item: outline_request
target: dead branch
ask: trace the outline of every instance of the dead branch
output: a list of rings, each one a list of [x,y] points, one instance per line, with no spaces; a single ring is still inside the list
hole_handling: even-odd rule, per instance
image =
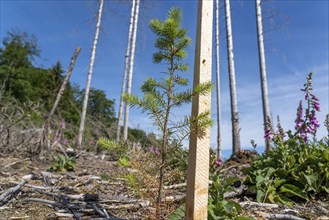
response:
[[[263,217],[267,219],[277,219],[292,220],[305,220],[307,219],[296,217],[298,216],[295,216],[287,214],[262,214],[262,218]]]
[[[59,198],[64,199],[68,199],[82,201],[88,202],[91,201],[98,201],[99,199],[99,195],[97,194],[80,194],[78,195],[62,194],[50,192],[48,192],[38,189],[34,189],[39,193],[44,194],[50,196]]]
[[[0,195],[0,203],[4,204],[6,203],[13,198],[15,193],[30,180],[33,176],[32,174],[30,175],[24,176],[22,181],[17,185],[14,187],[10,188]]]
[[[41,186],[34,185],[28,184],[23,185],[26,187],[28,187],[34,189],[49,190],[55,189],[55,187]],[[17,184],[19,184],[19,182],[14,181],[10,181],[10,183]]]
[[[243,194],[243,193],[247,187],[244,185],[242,185],[237,189],[234,190],[236,191],[224,193],[224,198],[226,199],[235,197],[240,195]]]
[[[79,46],[75,51],[71,59],[70,65],[68,70],[67,71],[66,75],[59,91],[57,95],[56,100],[50,113],[48,117],[48,122],[49,122],[52,116],[55,112],[55,111],[64,92],[68,81],[73,70],[76,60],[76,59],[79,54],[81,50],[81,49]]]
[[[33,202],[40,203],[50,206],[60,208],[68,208],[68,207],[64,205],[61,203],[60,203],[53,201],[44,199],[34,198],[27,198],[22,200],[23,204],[25,202]]]
[[[26,159],[13,162],[2,167],[1,169],[6,169],[6,168],[14,165],[18,163],[22,163],[21,162],[30,160],[31,159],[27,158]]]
[[[250,206],[256,206],[274,209],[274,208],[278,208],[280,207],[276,204],[266,203],[259,203],[250,201],[247,201],[239,203],[241,207]]]

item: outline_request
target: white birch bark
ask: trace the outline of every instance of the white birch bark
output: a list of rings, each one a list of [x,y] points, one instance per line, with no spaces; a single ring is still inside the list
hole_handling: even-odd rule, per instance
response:
[[[131,95],[131,90],[132,80],[134,65],[134,59],[136,43],[136,38],[138,25],[139,9],[140,4],[140,0],[136,0],[136,7],[134,19],[133,35],[132,39],[131,54],[129,68],[129,72],[127,86],[127,94]],[[128,137],[128,131],[129,111],[129,105],[125,105],[125,111],[124,124],[123,139],[126,141]]]
[[[121,125],[123,110],[123,96],[126,90],[126,86],[127,76],[129,68],[129,64],[130,52],[131,45],[134,20],[135,10],[135,0],[132,0],[131,14],[130,18],[130,22],[128,35],[128,39],[126,52],[125,59],[125,64],[123,76],[122,87],[120,101],[118,116],[117,131],[116,140],[118,141],[120,140],[121,132]]]
[[[257,25],[258,50],[259,54],[260,75],[261,81],[262,100],[264,127],[264,133],[271,128],[270,127],[268,123],[270,119],[270,111],[268,95],[267,82],[266,66],[265,55],[264,43],[263,34],[262,13],[261,8],[261,0],[255,0],[256,11]],[[271,149],[271,142],[267,139],[265,139],[265,143],[267,151]]]
[[[217,113],[217,158],[221,158],[222,156],[221,137],[221,115],[220,96],[220,65],[219,36],[219,0],[216,0],[215,3],[215,39],[216,51],[215,55],[216,67],[216,93]]]
[[[83,103],[83,107],[81,116],[79,132],[78,139],[78,146],[81,146],[82,142],[84,129],[85,121],[86,114],[88,101],[90,88],[94,63],[97,45],[101,20],[102,15],[103,5],[104,0],[100,0],[99,10],[98,13],[98,17],[97,21],[96,28],[93,45],[88,74],[87,80],[87,84],[86,86],[84,99]]]
[[[225,0],[226,23],[227,41],[228,62],[229,72],[230,89],[231,109],[232,131],[232,137],[233,153],[239,152],[241,148],[240,139],[240,134],[238,111],[237,95],[236,88],[235,72],[234,57],[233,42],[232,33],[231,18],[230,5],[230,0]]]

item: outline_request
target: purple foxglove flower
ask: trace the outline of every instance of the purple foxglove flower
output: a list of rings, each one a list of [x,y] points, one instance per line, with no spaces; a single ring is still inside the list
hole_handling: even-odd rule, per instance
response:
[[[222,164],[222,160],[221,159],[217,159],[214,163],[214,166],[217,168],[221,166]]]
[[[316,95],[310,94],[313,100],[317,101],[321,101],[315,96]]]
[[[310,123],[306,128],[306,132],[312,134],[314,133],[314,129],[312,125]]]
[[[148,148],[149,152],[150,152],[154,153],[155,151],[155,147],[151,146]]]
[[[61,125],[61,129],[65,129],[66,128],[65,124],[65,120],[63,119],[62,118]]]
[[[303,111],[302,100],[301,102],[300,100],[299,105],[297,109],[297,117],[295,121],[296,125],[295,124],[295,129],[297,130],[301,128],[303,124]]]
[[[68,145],[68,140],[66,139],[64,139],[63,142],[64,145]]]
[[[159,152],[158,148],[155,148],[155,153],[158,157],[160,154],[160,150]]]
[[[314,109],[317,111],[321,111],[319,103],[315,102],[313,104]]]
[[[61,138],[61,134],[59,130],[57,129],[55,133],[54,141],[56,142],[60,142]]]
[[[149,148],[149,152],[153,153],[157,155],[161,155],[160,154],[159,150],[155,147],[154,146],[150,146]]]
[[[298,122],[296,125],[296,129],[298,129],[302,127],[303,123],[302,121]]]
[[[301,130],[299,133],[301,138],[306,142],[308,141],[307,134],[305,131],[306,130]]]
[[[264,138],[269,139],[267,140],[272,140],[274,138],[274,134],[272,130],[273,129],[270,129],[266,131],[265,134]]]
[[[315,112],[313,112],[311,116],[310,121],[311,125],[312,125],[317,128],[320,127],[320,124],[315,115]]]

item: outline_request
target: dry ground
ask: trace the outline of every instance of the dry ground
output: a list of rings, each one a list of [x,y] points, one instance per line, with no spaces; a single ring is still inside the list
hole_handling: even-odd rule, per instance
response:
[[[103,219],[99,213],[93,209],[93,205],[97,206],[99,210],[106,209],[110,219],[154,219],[154,209],[150,200],[141,199],[141,196],[132,189],[122,175],[135,171],[120,167],[115,161],[111,161],[106,157],[102,158],[91,153],[82,152],[76,159],[77,164],[75,172],[65,172],[61,173],[53,172],[46,172],[50,164],[34,161],[28,158],[19,158],[12,156],[2,156],[0,159],[0,194],[22,181],[22,177],[28,174],[34,174],[34,178],[22,187],[11,201],[5,204],[0,204],[0,220],[5,219],[80,219]],[[278,206],[274,205],[265,206],[251,202],[252,198],[244,195],[233,198],[244,206],[244,215],[253,216],[257,219],[271,219],[263,217],[266,214],[284,214],[287,216],[297,216],[304,219],[325,220],[329,220],[329,202],[324,200],[310,201],[305,204],[296,204],[292,209],[281,205]],[[223,168],[227,175],[238,176],[242,178],[241,167],[248,166],[251,160],[252,153],[246,151],[241,153],[225,163]],[[55,201],[68,206],[65,208],[55,208],[49,205],[37,202],[25,201],[32,198],[43,199],[50,201]],[[83,195],[99,196],[98,200],[85,201],[81,200],[70,200],[64,195]],[[69,210],[70,205],[83,207],[80,209],[74,208]],[[168,205],[173,207],[175,202]]]

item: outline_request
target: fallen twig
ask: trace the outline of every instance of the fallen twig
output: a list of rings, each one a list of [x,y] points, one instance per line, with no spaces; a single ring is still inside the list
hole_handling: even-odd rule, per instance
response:
[[[18,163],[20,163],[24,161],[30,160],[31,159],[27,158],[26,159],[13,162],[3,166],[1,169],[3,169],[3,170],[7,168],[8,167],[12,166]]]
[[[243,202],[239,203],[241,207],[244,207],[249,205],[250,206],[256,206],[268,208],[278,208],[280,207],[276,204],[266,203],[260,203],[249,201],[245,201],[247,202]]]
[[[277,219],[292,220],[305,220],[307,219],[296,217],[298,216],[295,216],[287,214],[262,214],[262,217],[269,219]]]
[[[246,188],[246,186],[244,185],[242,185],[238,188],[234,190],[236,191],[224,193],[224,198],[229,199],[227,198],[232,198],[238,196],[242,194]]]
[[[28,180],[30,180],[33,176],[32,174],[25,176],[24,176],[22,181],[17,185],[14,187],[7,189],[5,192],[0,195],[0,203],[4,204],[11,200],[12,198],[11,194],[12,195],[17,192],[20,188],[26,184]]]
[[[22,202],[33,202],[45,204],[49,206],[60,208],[68,208],[68,207],[64,205],[61,203],[60,203],[53,201],[44,199],[34,198],[25,198],[27,199],[23,199]]]
[[[51,190],[57,188],[55,187],[41,186],[34,185],[28,184],[23,185],[26,187],[28,187],[34,189],[47,190]],[[14,181],[10,181],[10,183],[17,184],[19,184],[19,182]]]

